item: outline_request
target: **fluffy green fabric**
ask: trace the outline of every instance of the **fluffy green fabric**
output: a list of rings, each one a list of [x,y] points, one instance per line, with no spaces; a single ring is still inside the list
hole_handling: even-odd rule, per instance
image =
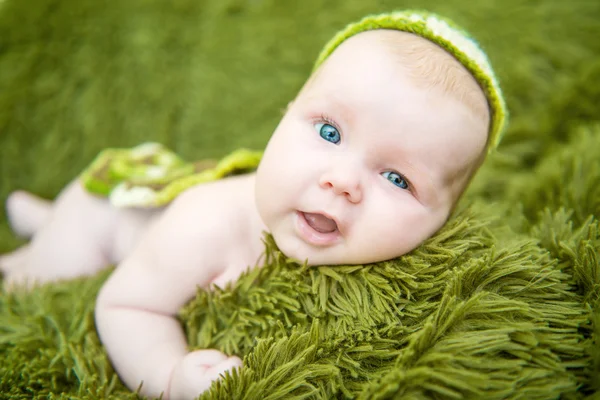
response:
[[[270,0],[133,0],[109,4],[101,0],[0,0],[0,200],[19,187],[52,197],[104,147],[127,147],[146,141],[159,141],[191,160],[222,156],[237,147],[263,148],[283,109],[305,79],[321,46],[340,28],[366,14],[397,8],[426,8],[451,18],[477,36],[497,69],[513,118],[498,153],[488,159],[451,222],[437,235],[414,252],[397,260],[370,266],[305,268],[285,259],[267,238],[267,266],[249,271],[234,286],[209,292],[201,290],[181,314],[192,347],[210,346],[245,356],[244,368],[214,385],[205,398],[402,398],[413,399],[436,398],[597,398],[600,372],[600,227],[600,130],[598,108],[600,101],[600,24],[600,2],[552,0],[529,5],[517,0],[476,2],[363,0],[285,2]],[[95,295],[110,270],[95,277],[45,286],[30,293],[0,294],[0,398],[137,398],[120,384],[95,334],[92,315]],[[22,243],[11,235],[1,212],[0,251],[7,251]]]

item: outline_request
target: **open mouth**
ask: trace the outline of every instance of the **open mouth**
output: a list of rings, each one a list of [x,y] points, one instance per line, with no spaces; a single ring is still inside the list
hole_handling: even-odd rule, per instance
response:
[[[311,213],[297,211],[297,226],[299,232],[305,241],[314,245],[324,246],[337,242],[341,236],[336,222],[332,219],[320,213]]]
[[[305,219],[310,227],[317,231],[321,233],[329,233],[333,232],[338,229],[335,221],[321,214],[311,213],[303,213]]]

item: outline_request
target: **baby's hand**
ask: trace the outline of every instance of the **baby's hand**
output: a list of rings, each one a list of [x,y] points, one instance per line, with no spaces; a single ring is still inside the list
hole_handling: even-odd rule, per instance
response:
[[[210,387],[212,381],[218,379],[221,374],[236,367],[241,367],[242,363],[241,359],[235,356],[229,357],[223,353],[217,350],[199,350],[187,354],[175,367],[171,376],[170,382],[169,395],[169,400],[179,400],[194,399]]]

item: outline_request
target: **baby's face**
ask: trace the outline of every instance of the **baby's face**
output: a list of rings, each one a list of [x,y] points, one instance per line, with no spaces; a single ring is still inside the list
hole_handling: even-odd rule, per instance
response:
[[[280,249],[287,255],[313,265],[330,264],[359,264],[390,259],[411,251],[441,228],[486,146],[487,125],[473,115],[472,111],[461,102],[440,90],[415,83],[386,45],[378,39],[378,30],[357,35],[347,40],[331,55],[290,106],[271,138],[257,172],[256,195],[258,210]]]

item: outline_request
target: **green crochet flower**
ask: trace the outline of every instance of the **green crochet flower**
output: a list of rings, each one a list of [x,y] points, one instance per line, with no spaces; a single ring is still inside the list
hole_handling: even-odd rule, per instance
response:
[[[262,156],[262,152],[239,149],[231,153],[219,161],[211,160],[204,160],[192,163],[183,160],[173,152],[158,143],[146,143],[130,149],[107,149],[101,152],[92,163],[81,175],[81,181],[88,192],[101,196],[107,197],[115,207],[159,207],[170,203],[178,194],[195,185],[217,180],[229,176],[255,170]]]

